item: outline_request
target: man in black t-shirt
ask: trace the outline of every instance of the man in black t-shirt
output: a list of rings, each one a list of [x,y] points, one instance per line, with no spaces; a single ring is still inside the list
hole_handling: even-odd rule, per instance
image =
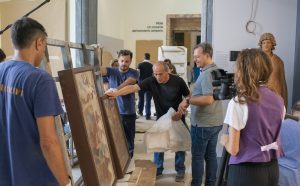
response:
[[[138,108],[138,113],[141,117],[143,115],[144,105],[144,98],[146,98],[145,110],[146,114],[146,119],[149,120],[151,119],[151,102],[152,96],[150,91],[140,90],[138,94],[139,95]],[[140,63],[137,68],[140,74],[139,79],[139,83],[143,81],[145,79],[152,76],[153,72],[152,66],[153,68],[153,66],[150,61],[150,55],[149,53],[145,53],[143,62]]]
[[[159,62],[153,65],[153,76],[147,78],[143,81],[138,84],[134,85],[129,85],[115,92],[106,93],[109,96],[114,97],[127,94],[141,90],[150,91],[152,94],[154,101],[157,114],[157,119],[166,114],[170,107],[174,108],[177,111],[173,118],[181,118],[184,123],[184,113],[187,107],[188,102],[190,94],[190,92],[186,84],[183,79],[177,76],[168,73],[169,70],[167,64],[163,62]],[[175,168],[177,172],[175,181],[183,181],[185,172],[185,167],[184,163],[185,159],[185,151],[179,151],[175,153]],[[157,175],[161,175],[163,171],[164,153],[162,152],[154,152],[154,162],[157,167]],[[182,100],[184,96],[186,100]]]

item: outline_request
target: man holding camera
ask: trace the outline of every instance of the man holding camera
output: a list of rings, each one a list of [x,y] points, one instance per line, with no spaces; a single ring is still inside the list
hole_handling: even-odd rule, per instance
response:
[[[223,120],[222,103],[213,99],[213,92],[212,77],[211,72],[219,68],[212,61],[213,50],[210,44],[206,43],[201,43],[194,48],[194,59],[197,67],[201,69],[200,75],[195,83],[191,99],[188,101],[191,105],[191,124],[192,152],[192,186],[201,186],[205,159],[206,165],[206,173],[205,184],[206,186],[215,185],[216,179],[217,162],[216,155],[216,148],[218,137],[218,135],[222,128]]]

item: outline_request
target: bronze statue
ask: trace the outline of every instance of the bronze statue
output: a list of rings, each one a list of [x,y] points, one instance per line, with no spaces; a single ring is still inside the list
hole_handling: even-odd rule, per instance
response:
[[[287,86],[285,78],[284,63],[281,59],[280,57],[273,53],[274,48],[275,50],[276,42],[275,38],[272,33],[265,33],[263,34],[262,34],[259,41],[259,45],[262,50],[270,57],[272,64],[273,70],[270,77],[268,82],[268,86],[278,94],[284,99],[285,107],[287,108],[288,97],[287,92]]]

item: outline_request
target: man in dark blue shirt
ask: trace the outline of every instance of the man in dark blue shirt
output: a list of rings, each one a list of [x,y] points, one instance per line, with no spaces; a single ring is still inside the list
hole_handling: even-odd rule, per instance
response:
[[[135,70],[129,67],[132,61],[132,52],[128,50],[120,50],[118,54],[118,59],[119,67],[117,68],[104,67],[100,69],[102,76],[106,76],[108,79],[110,90],[119,89],[127,85],[136,83],[138,78],[138,72]],[[135,97],[134,93],[125,96],[121,96],[117,98],[118,106],[121,118],[123,124],[128,145],[130,155],[133,156],[134,150],[135,126],[136,115],[135,106]]]
[[[0,186],[28,186],[39,185],[48,186],[71,185],[63,157],[62,150],[55,128],[55,123],[54,116],[61,114],[63,111],[60,104],[55,84],[51,76],[46,72],[38,68],[45,53],[46,40],[47,36],[45,29],[40,23],[30,18],[21,18],[14,23],[11,29],[11,37],[15,51],[13,59],[0,64]]]
[[[151,102],[152,96],[150,91],[148,91],[140,90],[139,93],[138,110],[138,114],[142,116],[143,115],[144,105],[144,97],[146,97],[145,111],[146,113],[146,120],[150,120],[151,118]],[[152,68],[153,66],[150,61],[150,55],[149,53],[145,53],[144,56],[144,60],[138,65],[137,70],[138,70],[140,75],[139,78],[139,82],[141,82],[145,79],[152,76],[153,72]]]

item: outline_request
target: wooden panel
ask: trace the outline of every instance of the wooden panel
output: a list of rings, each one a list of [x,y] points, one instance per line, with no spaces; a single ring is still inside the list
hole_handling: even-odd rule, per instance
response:
[[[150,60],[152,63],[157,62],[158,58],[158,47],[162,46],[163,45],[163,41],[161,40],[136,40],[136,64],[140,63],[144,58],[144,53],[149,52],[151,57]]]
[[[106,126],[108,136],[108,140],[111,145],[113,160],[114,160],[117,177],[119,179],[123,178],[126,172],[128,166],[130,162],[131,158],[129,154],[127,142],[123,126],[117,104],[116,99],[110,99],[106,96],[104,96],[99,98],[102,102],[102,109],[104,110],[104,114],[106,122],[103,123],[108,125]]]
[[[65,102],[72,133],[78,156],[80,167],[85,185],[104,185],[115,185],[116,177],[108,136],[106,132],[106,127],[101,104],[98,98],[98,94],[96,90],[96,86],[94,72],[92,67],[87,68],[81,68],[65,70],[58,72],[60,82]]]
[[[156,171],[157,169],[155,165],[149,160],[136,160],[135,163],[136,167],[138,167],[142,168],[142,172],[138,181],[137,186],[146,186],[144,185],[151,186],[155,186],[156,178]]]

